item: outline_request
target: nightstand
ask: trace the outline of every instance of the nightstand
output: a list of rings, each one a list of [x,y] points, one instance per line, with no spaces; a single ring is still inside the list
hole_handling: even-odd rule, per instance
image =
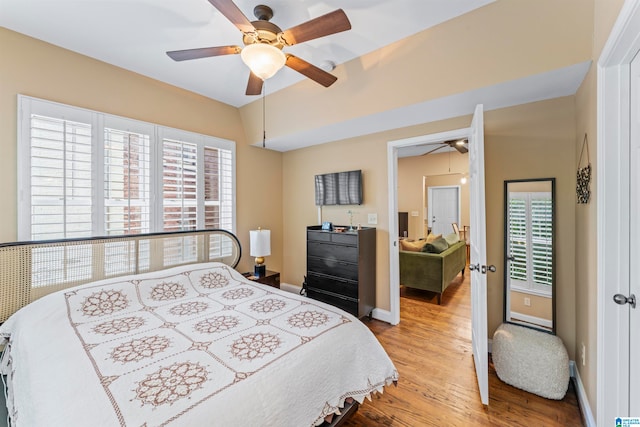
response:
[[[243,274],[247,279],[263,284],[274,287],[280,289],[280,273],[278,272],[267,270],[265,276],[259,277],[254,276],[252,272],[247,272]]]

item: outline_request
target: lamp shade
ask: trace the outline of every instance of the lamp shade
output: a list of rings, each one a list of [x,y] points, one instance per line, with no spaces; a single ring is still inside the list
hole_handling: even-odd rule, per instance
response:
[[[250,255],[254,257],[262,257],[271,255],[270,240],[270,230],[258,229],[260,230],[250,230]]]
[[[281,50],[271,45],[263,43],[254,43],[244,47],[241,52],[241,57],[243,61],[257,77],[265,80],[273,76],[279,70],[283,67],[286,61],[286,57]]]

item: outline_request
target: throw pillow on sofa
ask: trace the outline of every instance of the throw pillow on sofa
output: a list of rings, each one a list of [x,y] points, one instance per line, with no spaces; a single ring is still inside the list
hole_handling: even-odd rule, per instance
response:
[[[422,248],[422,252],[433,253],[438,254],[448,249],[449,245],[444,238],[440,237],[440,238],[436,239],[430,243],[428,243]]]
[[[444,238],[450,246],[456,243],[460,240],[458,234],[454,232],[445,236],[444,237]]]
[[[438,234],[436,235],[432,233],[429,233],[426,239],[426,243],[430,243],[437,239],[441,238],[442,236],[442,234]]]
[[[400,240],[401,248],[401,250],[406,251],[419,252],[424,249],[423,248],[425,244],[425,241],[412,241]]]

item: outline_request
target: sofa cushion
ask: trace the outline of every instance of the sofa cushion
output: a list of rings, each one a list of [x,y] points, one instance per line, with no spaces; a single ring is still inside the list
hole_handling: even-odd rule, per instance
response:
[[[405,251],[420,252],[423,248],[426,242],[426,241],[423,240],[419,241],[414,241],[400,240],[401,249]]]
[[[448,249],[449,245],[444,238],[440,237],[441,238],[436,239],[431,242],[426,244],[422,249],[422,252],[432,253],[436,253],[438,254]]]

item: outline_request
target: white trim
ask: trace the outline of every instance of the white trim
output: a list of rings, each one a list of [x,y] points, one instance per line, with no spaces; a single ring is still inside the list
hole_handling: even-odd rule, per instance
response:
[[[554,323],[550,320],[534,316],[524,314],[512,311],[510,313],[510,321],[513,322],[523,321],[524,322],[538,325],[552,329]]]
[[[404,147],[433,143],[454,139],[469,138],[471,132],[470,128],[464,128],[445,132],[390,141],[387,144],[388,195],[389,229],[389,236],[394,236],[389,238],[389,290],[390,300],[389,323],[393,325],[400,323],[400,290],[399,277],[398,220],[397,184],[398,162],[398,149]]]
[[[629,182],[630,178],[629,161],[630,68],[629,64],[640,48],[640,0],[627,0],[624,4],[600,56],[597,66],[597,157],[598,161],[597,186],[597,351],[597,417],[599,425],[608,425],[616,416],[630,416],[629,399],[629,321],[628,310],[624,310],[612,302],[612,294],[628,291],[630,266],[629,255]]]
[[[392,324],[392,316],[390,311],[385,310],[378,308],[374,308],[372,315],[373,318],[382,321]]]
[[[582,415],[583,419],[586,423],[586,427],[596,427],[596,423],[592,413],[585,389],[582,382],[580,377],[579,372],[574,361],[569,362],[570,375],[574,379],[574,383],[576,395]]]

